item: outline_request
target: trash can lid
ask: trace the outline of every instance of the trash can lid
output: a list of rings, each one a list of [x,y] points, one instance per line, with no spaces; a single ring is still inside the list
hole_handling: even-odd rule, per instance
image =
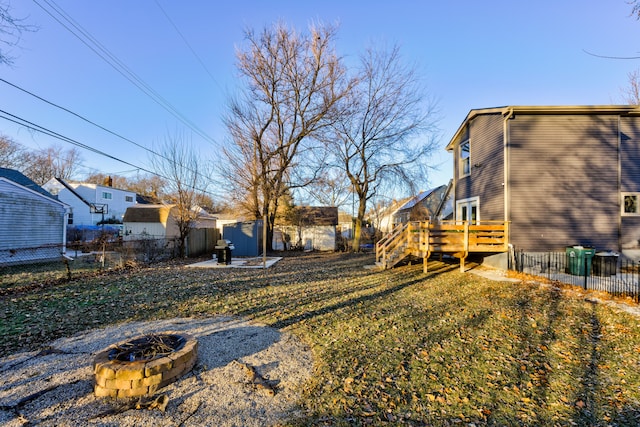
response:
[[[595,253],[596,256],[605,256],[618,257],[619,255],[620,254],[610,251],[603,251]]]

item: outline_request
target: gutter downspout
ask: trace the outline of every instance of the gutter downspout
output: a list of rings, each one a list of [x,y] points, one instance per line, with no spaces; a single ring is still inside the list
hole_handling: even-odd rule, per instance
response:
[[[509,179],[510,174],[509,165],[509,128],[508,121],[514,117],[513,108],[510,108],[504,116],[503,125],[503,157],[504,155],[503,164],[503,177],[504,211],[504,221],[510,221],[510,202]]]
[[[618,253],[622,253],[622,208],[623,204],[622,195],[622,176],[621,153],[621,116],[618,114],[617,146],[617,178],[618,200],[619,203],[618,208],[618,228],[617,249]]]
[[[62,255],[64,256],[66,253],[66,247],[67,239],[66,241],[67,233],[67,228],[69,216],[71,209],[68,205],[67,207],[66,205],[65,210],[63,217],[62,246]]]

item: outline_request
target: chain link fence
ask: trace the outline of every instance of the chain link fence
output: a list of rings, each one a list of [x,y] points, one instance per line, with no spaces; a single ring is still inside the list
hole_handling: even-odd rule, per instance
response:
[[[115,270],[142,264],[149,264],[167,260],[177,257],[179,253],[179,247],[177,239],[170,239],[148,236],[147,238],[132,240],[101,238],[88,242],[72,242],[65,247],[61,245],[51,245],[36,247],[28,247],[0,250],[0,296],[3,289],[35,285],[67,280],[104,271]]]

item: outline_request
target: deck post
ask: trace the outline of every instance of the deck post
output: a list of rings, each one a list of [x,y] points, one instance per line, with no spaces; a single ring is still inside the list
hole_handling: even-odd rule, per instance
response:
[[[427,273],[428,271],[428,260],[430,256],[430,251],[427,251],[426,253],[425,251],[425,255],[423,259],[423,273]]]
[[[460,271],[464,273],[465,271],[465,262],[469,252],[469,221],[464,221],[463,224],[464,228],[463,249],[464,247],[463,253],[460,259]]]
[[[424,247],[423,250],[424,257],[423,258],[423,273],[428,273],[428,260],[431,254],[431,249],[429,245],[430,222],[427,221],[421,229],[421,242]]]

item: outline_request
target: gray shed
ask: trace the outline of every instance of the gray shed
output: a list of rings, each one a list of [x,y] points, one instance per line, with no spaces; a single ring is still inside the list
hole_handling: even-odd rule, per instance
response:
[[[15,170],[0,168],[0,265],[22,264],[60,259],[66,249],[66,228],[68,209],[67,205],[57,200],[27,177]]]

